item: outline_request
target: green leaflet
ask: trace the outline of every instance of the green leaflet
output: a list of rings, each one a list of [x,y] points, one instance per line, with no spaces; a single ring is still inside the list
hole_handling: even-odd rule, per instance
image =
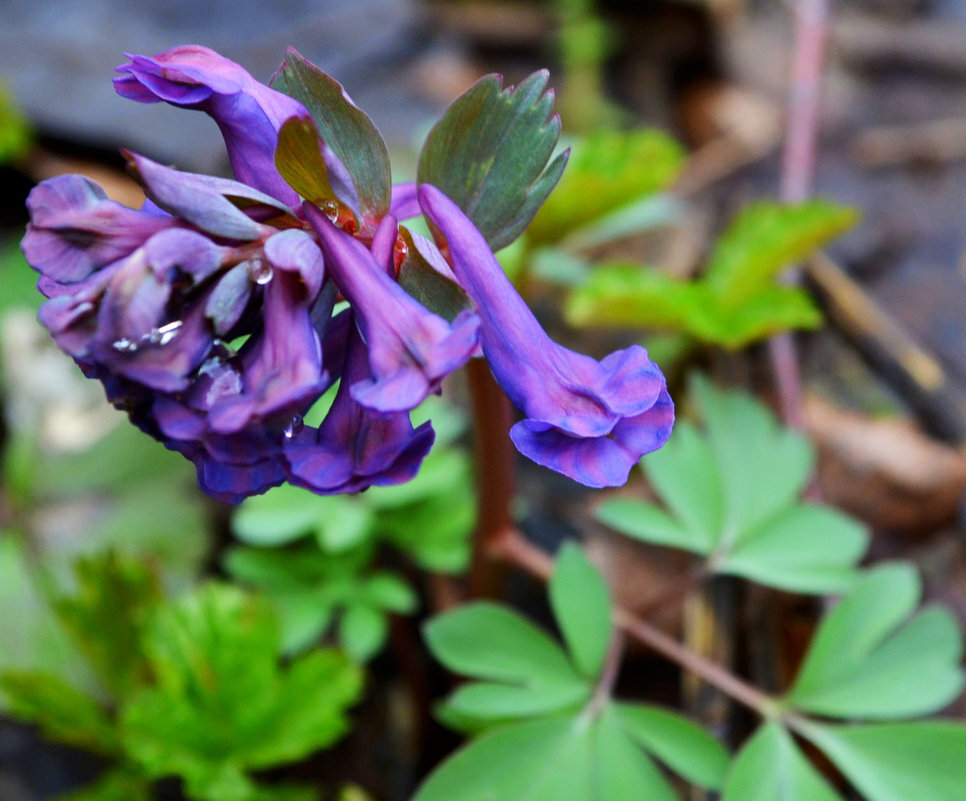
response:
[[[705,556],[713,572],[735,574],[763,584],[804,593],[836,592],[848,588],[857,576],[855,566],[865,550],[867,538],[862,526],[835,510],[797,501],[812,468],[815,453],[800,434],[779,427],[770,412],[745,394],[717,390],[705,380],[695,380],[693,390],[705,420],[704,432],[686,422],[679,422],[667,445],[642,459],[642,468],[667,509],[627,498],[606,501],[597,508],[598,519],[626,535],[661,545],[683,548]]]
[[[547,90],[548,72],[541,71],[531,75],[516,87],[503,88],[500,77],[493,75],[484,77],[453,102],[428,135],[419,157],[416,181],[435,185],[459,205],[484,236],[494,251],[507,246],[522,233],[559,179],[567,160],[566,151],[550,161],[560,133],[560,120],[551,114],[553,98]]]

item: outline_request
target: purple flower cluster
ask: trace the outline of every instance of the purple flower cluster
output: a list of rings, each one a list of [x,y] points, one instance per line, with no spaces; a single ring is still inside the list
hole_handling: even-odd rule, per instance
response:
[[[149,198],[140,210],[114,203],[93,181],[71,174],[38,185],[27,200],[31,219],[22,247],[29,263],[41,274],[38,286],[47,298],[39,317],[58,343],[141,429],[194,462],[202,488],[215,498],[233,502],[287,481],[321,493],[357,492],[372,485],[402,483],[415,475],[435,436],[429,423],[413,428],[408,414],[452,372],[482,351],[496,378],[525,417],[510,432],[517,449],[533,460],[593,487],[622,484],[638,458],[667,440],[674,417],[662,374],[637,345],[598,361],[570,351],[551,341],[505,276],[482,236],[461,210],[434,186],[396,186],[390,212],[380,219],[366,219],[348,195],[331,205],[306,203],[285,181],[274,163],[280,130],[287,119],[310,116],[300,102],[258,82],[236,64],[206,48],[182,45],[152,57],[137,55],[118,68],[117,93],[140,102],[164,102],[207,112],[222,130],[237,181],[181,172],[128,152],[129,167]],[[422,257],[456,280],[474,306],[450,322],[421,305],[398,284],[397,273],[407,250],[396,219],[421,211],[430,222],[441,248],[417,236]],[[318,428],[303,423],[303,415],[338,381],[332,404]],[[340,167],[327,151],[321,154],[336,175]]]

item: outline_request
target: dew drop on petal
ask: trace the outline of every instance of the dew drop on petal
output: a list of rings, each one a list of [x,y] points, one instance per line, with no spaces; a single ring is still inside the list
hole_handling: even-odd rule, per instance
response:
[[[284,430],[284,434],[285,438],[290,439],[297,435],[304,428],[304,422],[301,415],[294,415]]]
[[[322,201],[319,207],[322,212],[328,217],[331,222],[337,223],[339,214],[339,205],[337,201],[329,199]]]
[[[120,352],[133,353],[138,349],[138,344],[135,342],[125,337],[122,337],[112,343],[112,348]]]
[[[249,262],[249,275],[254,282],[259,285],[264,285],[270,282],[273,277],[273,268],[269,263],[261,259],[256,259]]]
[[[153,328],[149,334],[144,339],[151,344],[163,346],[167,344],[173,340],[184,323],[178,320],[166,324],[157,328]]]

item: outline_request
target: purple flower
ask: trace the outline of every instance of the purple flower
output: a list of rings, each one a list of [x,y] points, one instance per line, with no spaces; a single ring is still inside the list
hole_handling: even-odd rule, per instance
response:
[[[302,210],[318,235],[328,271],[346,299],[352,304],[358,325],[367,346],[370,375],[355,378],[351,387],[352,397],[359,403],[384,413],[413,409],[431,392],[437,392],[444,377],[466,362],[476,352],[479,320],[473,312],[463,312],[451,323],[429,311],[410,296],[389,275],[392,242],[396,239],[395,221],[389,215],[381,222],[374,239],[374,251],[381,253],[379,259],[360,242],[338,228],[318,209],[306,202]],[[389,248],[379,246],[380,241],[389,243]]]
[[[425,185],[417,191],[423,211],[444,238],[455,276],[479,310],[481,345],[495,377],[514,404],[524,413],[525,419],[514,426],[510,435],[519,451],[536,462],[593,487],[615,486],[625,483],[630,470],[643,454],[659,448],[668,438],[673,422],[673,406],[660,371],[648,358],[645,348],[636,345],[613,353],[599,362],[558,345],[550,339],[505,275],[479,231],[453,202],[435,187]]]
[[[274,162],[278,131],[287,118],[308,114],[301,103],[258,82],[242,66],[207,48],[195,45],[182,45],[152,56],[126,54],[130,60],[116,69],[122,75],[114,79],[115,89],[122,96],[145,103],[164,102],[206,112],[215,120],[225,139],[229,157],[237,179],[290,205],[298,203],[298,197],[277,172]]]
[[[380,413],[360,405],[353,397],[352,386],[368,377],[368,361],[366,348],[353,322],[349,321],[342,382],[326,418],[318,429],[305,428],[285,446],[290,481],[319,493],[328,494],[361,491],[370,486],[402,483],[413,478],[434,440],[434,433],[429,422],[414,430],[407,412]]]

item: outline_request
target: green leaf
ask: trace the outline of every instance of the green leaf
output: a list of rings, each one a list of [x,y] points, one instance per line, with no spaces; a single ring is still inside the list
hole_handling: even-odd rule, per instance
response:
[[[541,630],[512,611],[489,602],[476,602],[464,605],[431,619],[424,628],[424,635],[434,657],[454,672],[478,678],[528,685],[532,683],[572,683],[581,680],[558,645]]]
[[[671,437],[664,447],[645,457],[642,463],[653,486],[669,509],[687,528],[699,553],[708,554],[714,547],[723,523],[723,505],[721,481],[715,467],[714,457],[708,442],[686,421],[677,424]]]
[[[785,268],[805,258],[832,239],[853,227],[859,217],[853,209],[816,200],[794,205],[771,202],[759,202],[744,209],[718,241],[711,257],[706,276],[707,285],[732,306],[740,305],[763,285],[772,282]]]
[[[485,682],[474,682],[460,687],[448,698],[440,711],[444,721],[466,721],[457,728],[468,728],[467,723],[471,723],[473,729],[479,729],[484,725],[549,714],[555,712],[576,709],[588,701],[593,689],[587,684],[576,682],[524,686]]]
[[[350,604],[344,611],[339,624],[339,641],[349,655],[358,662],[366,662],[378,653],[384,645],[388,632],[388,622],[384,612],[362,604]]]
[[[390,158],[385,142],[371,119],[355,105],[338,82],[323,72],[292,48],[287,48],[285,60],[270,83],[274,88],[300,101],[312,115],[323,139],[349,172],[357,193],[362,215],[378,221],[389,212],[391,187]]]
[[[291,117],[284,122],[278,133],[278,141],[274,159],[277,170],[287,183],[303,198],[317,205],[328,203],[337,203],[339,200],[329,181],[327,168],[323,155],[324,144],[320,137],[315,123],[311,117]]]
[[[108,771],[96,782],[81,789],[57,797],[57,801],[153,801],[154,797],[149,782],[145,777],[125,766]]]
[[[807,505],[789,507],[740,539],[733,549],[718,562],[718,572],[733,573],[764,584],[774,585],[797,592],[821,594],[843,592],[856,581],[856,572],[853,566],[863,555],[868,545],[868,535],[862,525],[831,508]]]
[[[622,728],[631,738],[665,764],[695,784],[712,789],[719,789],[723,783],[729,760],[727,752],[704,728],[670,711],[648,705],[624,703],[613,703],[613,713]]]
[[[401,614],[411,614],[417,609],[419,602],[415,592],[402,578],[390,573],[378,573],[367,579],[364,583],[361,594],[369,604],[382,609]]]
[[[649,801],[677,801],[678,797],[649,757],[641,750],[621,723],[612,709],[607,709],[600,717],[595,728],[595,764],[597,783],[594,798],[600,801],[622,801],[641,798],[645,798]]]
[[[186,781],[191,794],[214,799],[248,799],[255,789],[244,773],[245,768],[260,769],[300,758],[335,741],[348,727],[344,711],[358,696],[362,685],[359,670],[338,653],[318,650],[294,661],[286,668],[280,667],[277,624],[267,603],[228,586],[212,584],[159,611],[146,632],[144,644],[157,683],[137,693],[121,710],[122,736],[125,749],[149,776],[179,775]]]
[[[560,133],[560,120],[551,114],[553,97],[546,89],[549,73],[542,71],[533,74],[514,88],[503,88],[500,77],[493,75],[484,77],[453,102],[439,122],[430,131],[419,157],[416,181],[437,186],[463,210],[485,237],[493,250],[498,250],[513,241],[528,225],[561,176],[567,160],[566,152],[549,161]]]
[[[792,739],[778,722],[770,722],[761,726],[752,738],[747,741],[736,757],[725,783],[722,801],[841,801],[843,800],[817,772],[800,752]],[[904,801],[911,801],[915,796],[910,796]]]
[[[459,313],[472,308],[472,304],[467,295],[453,278],[450,269],[445,265],[448,275],[432,264],[425,254],[432,253],[427,240],[410,232],[404,225],[399,228],[399,234],[407,249],[399,268],[398,283],[417,301],[431,311],[449,321],[453,321]]]
[[[374,516],[369,506],[350,497],[342,496],[321,496],[317,505],[317,516],[315,532],[317,541],[322,550],[331,553],[343,552],[365,543],[373,534]]]
[[[36,288],[38,274],[29,267],[17,241],[4,240],[0,249],[0,279],[5,290],[0,297],[0,316],[13,309],[21,309],[31,312],[36,312],[44,298]]]
[[[0,165],[16,161],[27,156],[32,143],[32,131],[26,120],[17,109],[6,87],[0,83]]]
[[[99,703],[54,675],[25,671],[8,671],[0,674],[0,687],[6,696],[8,713],[19,720],[38,724],[47,736],[54,740],[108,756],[116,756],[119,750],[116,730],[113,721]]]
[[[933,712],[951,702],[962,690],[962,635],[956,622],[948,612],[934,607],[901,624],[913,609],[919,597],[919,584],[913,569],[905,564],[883,565],[868,572],[843,601],[824,618],[786,701],[799,709],[833,717],[890,718],[908,717]]]
[[[60,598],[55,605],[55,612],[79,649],[83,652],[105,686],[118,697],[122,697],[145,681],[147,668],[140,646],[142,630],[147,619],[163,601],[157,576],[140,561],[110,551],[78,560],[74,566],[77,582],[75,595]]]
[[[684,149],[664,132],[654,129],[628,131],[602,130],[574,142],[569,166],[556,189],[546,201],[528,228],[527,237],[537,245],[557,242],[578,229],[631,202],[669,187],[677,179],[685,159]]]
[[[705,552],[705,544],[702,537],[696,537],[693,531],[688,529],[676,519],[654,505],[626,498],[617,498],[605,502],[598,506],[595,515],[599,521],[626,535],[651,543],[690,550],[700,553]]]
[[[470,743],[440,765],[418,789],[411,801],[541,801],[601,801],[593,791],[592,758],[594,729],[586,718],[553,718],[517,724],[493,731]]]
[[[803,733],[824,752],[869,801],[963,801],[966,795],[966,725],[947,721],[926,721],[910,723],[840,726],[811,724]]]
[[[735,307],[727,307],[717,300],[711,304],[715,313],[708,316],[708,325],[703,327],[698,324],[688,331],[705,341],[735,350],[787,330],[814,330],[824,322],[821,312],[807,291],[798,286],[763,286]]]
[[[602,668],[612,636],[611,599],[607,585],[600,573],[588,560],[579,546],[571,543],[564,546],[558,555],[554,572],[549,583],[549,595],[554,614],[576,668],[584,678],[592,680],[598,676]]]

